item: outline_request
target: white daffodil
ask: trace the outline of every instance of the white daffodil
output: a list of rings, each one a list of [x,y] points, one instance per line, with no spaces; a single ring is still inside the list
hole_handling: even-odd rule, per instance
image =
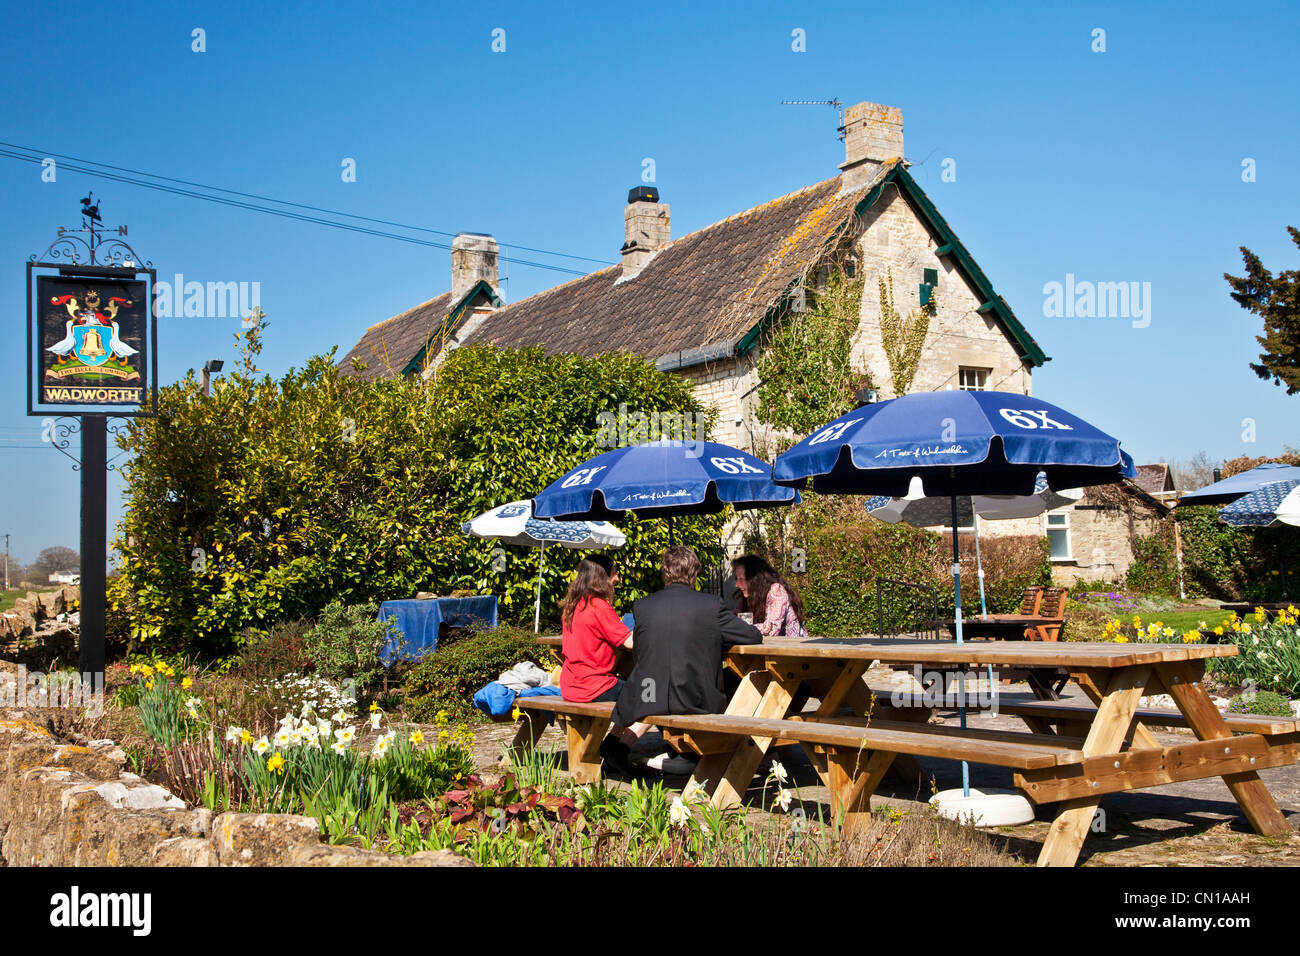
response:
[[[790,807],[792,799],[792,791],[784,788],[779,788],[778,793],[775,799],[775,805],[780,807],[782,811],[788,811]]]
[[[382,713],[376,712],[370,715],[371,730],[378,730],[380,727]]]
[[[338,709],[332,717],[333,722],[341,724],[345,722],[348,718],[348,714],[341,709]]]
[[[272,749],[271,745],[266,736],[262,736],[254,743],[253,748],[257,754],[264,754],[268,752]]]
[[[330,721],[323,719],[317,720],[316,728],[320,737],[325,738],[329,738],[331,735],[331,729],[332,725]]]
[[[283,726],[274,734],[274,740],[276,748],[283,748],[288,747],[291,741],[292,731]]]
[[[381,758],[387,755],[391,742],[383,738],[379,738],[376,742],[372,750],[372,757]]]
[[[330,749],[336,754],[341,756],[346,753],[346,747],[341,743],[336,741],[336,742],[332,744]]]
[[[779,761],[773,759],[768,776],[780,783],[784,783],[788,778],[788,773]]]
[[[337,741],[345,745],[351,743],[355,738],[355,729],[349,726],[336,729],[334,735]]]
[[[691,812],[682,799],[680,795],[674,796],[670,808],[670,822],[675,825],[680,826],[684,826],[691,817]]]
[[[305,738],[304,732],[300,728],[295,728],[290,735],[290,746],[299,746],[304,742]]]
[[[691,779],[683,790],[682,797],[685,803],[704,802],[708,800],[708,795],[703,784]]]
[[[185,701],[186,708],[192,710],[197,709],[202,703],[200,698],[192,696]]]
[[[240,728],[233,725],[229,727],[224,740],[229,743],[238,742],[241,738],[244,731]]]

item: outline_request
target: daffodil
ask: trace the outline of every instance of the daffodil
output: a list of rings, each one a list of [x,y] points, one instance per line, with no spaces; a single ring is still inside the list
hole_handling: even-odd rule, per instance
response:
[[[371,730],[378,730],[380,726],[382,715],[374,711],[370,716]]]
[[[681,796],[679,795],[673,797],[669,810],[670,822],[680,827],[685,825],[691,817],[691,812],[688,806],[684,802]]]
[[[240,740],[244,731],[240,728],[232,725],[228,729],[225,738],[225,742],[233,743]]]
[[[267,769],[272,772],[282,774],[285,761],[280,753],[277,750],[267,762]]]
[[[789,810],[792,799],[792,791],[784,788],[779,788],[775,801],[775,805],[780,807],[783,812]]]
[[[345,754],[347,748],[340,742],[337,741],[332,744],[330,749],[336,754],[341,756]]]
[[[692,779],[686,786],[683,791],[683,800],[687,803],[704,802],[708,800],[708,795],[704,785]]]
[[[773,759],[769,773],[769,777],[775,780],[779,783],[784,783],[788,778],[788,773],[779,761]]]
[[[379,706],[377,702],[372,702],[369,708],[370,713],[375,713],[380,710]]]
[[[271,750],[271,744],[266,736],[262,736],[254,743],[253,748],[256,753],[263,754]]]
[[[291,731],[282,726],[277,732],[274,737],[275,745],[282,748],[290,745],[291,741]]]
[[[422,731],[416,730],[409,735],[409,742],[414,745],[419,745],[423,743],[424,737]]]
[[[181,685],[182,689],[189,689],[194,684],[191,678],[187,676],[182,680]]]
[[[253,737],[249,731],[241,729],[239,735],[240,743],[246,746],[253,741]]]

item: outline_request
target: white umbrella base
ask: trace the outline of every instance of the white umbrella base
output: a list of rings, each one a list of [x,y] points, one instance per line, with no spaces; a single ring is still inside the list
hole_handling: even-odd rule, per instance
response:
[[[1035,818],[1033,805],[1016,790],[971,787],[969,796],[964,796],[963,789],[959,788],[942,791],[931,798],[930,804],[936,807],[940,816],[963,823],[972,822],[978,827],[1014,826],[1032,822]]]

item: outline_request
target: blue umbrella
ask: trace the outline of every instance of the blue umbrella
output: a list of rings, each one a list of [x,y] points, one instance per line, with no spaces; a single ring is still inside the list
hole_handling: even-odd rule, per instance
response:
[[[915,394],[855,409],[806,437],[774,462],[774,481],[803,489],[811,478],[813,490],[821,493],[906,496],[913,478],[919,476],[926,496],[949,496],[952,528],[958,527],[958,495],[1033,495],[1042,472],[1050,489],[1079,488],[1137,476],[1132,459],[1120,449],[1118,440],[1065,410],[1031,396],[995,391],[947,391]],[[957,535],[953,533],[953,562],[956,640],[963,643],[960,570]],[[963,762],[963,791],[969,796],[968,768]],[[961,699],[958,713],[965,727],[965,706]]]
[[[1269,462],[1178,497],[1178,505],[1220,505],[1233,502],[1245,495],[1258,490],[1265,485],[1287,480],[1300,480],[1300,467],[1279,463]]]
[[[792,505],[801,499],[795,490],[773,484],[770,466],[755,456],[721,443],[663,440],[655,442],[616,449],[583,462],[547,487],[534,498],[534,515],[544,518],[615,520],[632,511],[641,517],[715,514],[728,505],[739,510]]]

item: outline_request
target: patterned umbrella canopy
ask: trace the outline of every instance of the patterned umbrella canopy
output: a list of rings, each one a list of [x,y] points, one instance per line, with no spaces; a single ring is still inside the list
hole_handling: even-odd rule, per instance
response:
[[[1231,526],[1248,527],[1265,527],[1277,524],[1300,524],[1300,478],[1266,483],[1221,509],[1220,518]]]

